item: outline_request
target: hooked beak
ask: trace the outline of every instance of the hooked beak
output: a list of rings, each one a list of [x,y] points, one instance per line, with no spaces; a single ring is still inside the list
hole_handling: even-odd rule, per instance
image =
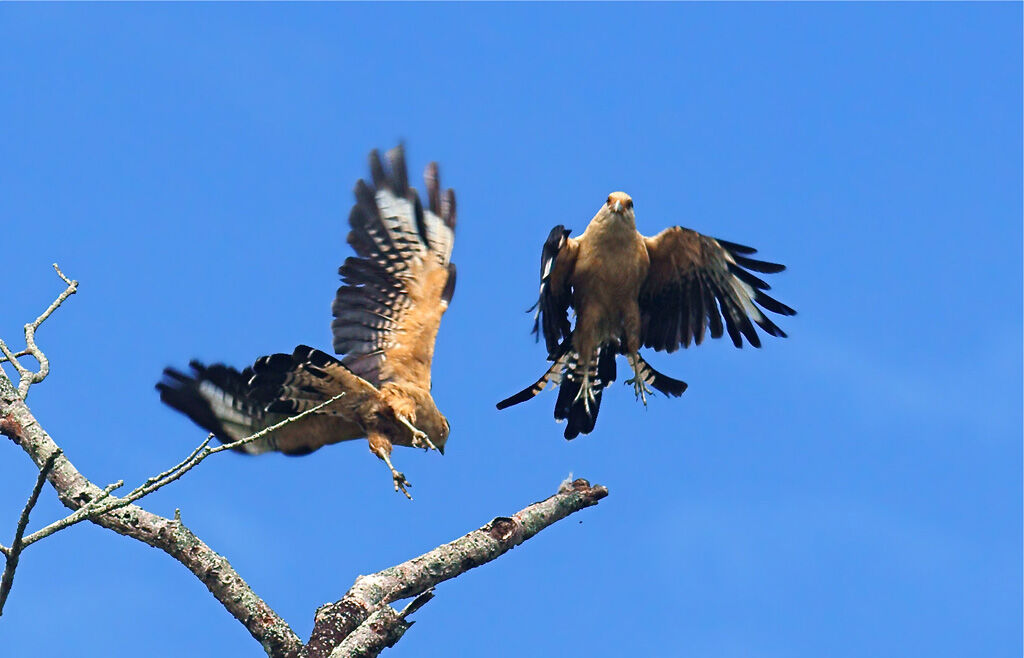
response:
[[[620,200],[616,200],[614,205],[613,208],[614,212],[619,213],[621,213],[623,206],[622,207],[622,202]]]

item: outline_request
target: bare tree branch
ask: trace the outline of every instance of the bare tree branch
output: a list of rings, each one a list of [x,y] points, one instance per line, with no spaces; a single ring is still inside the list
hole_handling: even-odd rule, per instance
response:
[[[18,521],[13,542],[10,548],[5,551],[6,563],[3,574],[0,578],[0,616],[2,616],[4,606],[11,590],[15,571],[19,562],[20,555],[24,547],[23,537],[29,521],[29,516],[37,501],[48,474],[52,468],[56,459],[61,453],[59,449],[48,457],[39,472],[33,489]]]
[[[396,612],[390,605],[386,605],[373,614],[331,652],[330,658],[345,658],[349,657],[370,658],[377,656],[382,651],[393,646],[415,622],[407,621],[407,617],[413,613],[434,597],[434,590],[430,589],[417,597],[400,612]]]
[[[12,352],[4,342],[0,339],[0,351],[4,356],[3,360],[10,362],[19,375],[18,392],[21,398],[25,399],[29,389],[32,385],[43,381],[49,372],[49,360],[35,342],[35,332],[44,321],[71,295],[77,292],[78,282],[68,279],[60,269],[58,265],[54,262],[53,267],[57,274],[67,286],[41,315],[34,321],[24,326],[26,349],[17,353]],[[18,360],[18,356],[31,355],[36,359],[40,366],[38,371],[34,372],[23,366]]]
[[[110,493],[123,485],[123,480],[112,484],[105,488],[100,496],[63,519],[53,523],[25,538],[23,544],[27,546],[79,522],[92,519],[116,509],[121,508],[175,481],[211,455],[238,447],[257,440],[276,430],[319,410],[342,397],[342,393],[293,417],[288,418],[248,437],[212,448],[208,445],[213,437],[212,433],[185,459],[166,471],[150,478],[123,497],[110,499]]]
[[[210,448],[211,434],[180,463],[153,477],[120,498],[111,493],[124,484],[121,480],[101,489],[82,475],[35,419],[24,400],[30,386],[43,380],[49,372],[49,361],[35,343],[34,332],[77,288],[78,282],[69,280],[55,264],[55,271],[68,286],[35,322],[25,325],[26,349],[15,354],[0,340],[0,362],[9,361],[20,376],[17,389],[0,367],[0,433],[10,438],[28,454],[41,470],[18,524],[12,547],[0,546],[7,563],[0,584],[0,613],[8,595],[21,551],[33,543],[85,519],[164,551],[188,568],[274,658],[343,658],[351,656],[375,656],[398,641],[414,622],[406,619],[434,596],[432,587],[496,558],[566,516],[597,503],[609,492],[602,486],[590,486],[586,479],[563,483],[556,494],[509,517],[498,517],[478,530],[399,565],[368,576],[360,576],[343,599],[316,610],[314,631],[308,645],[257,595],[226,561],[183,525],[178,509],[173,520],[151,513],[132,503],[176,480],[211,455],[245,445],[335,402],[341,395],[239,441]],[[63,504],[74,512],[25,537],[28,519],[45,481],[49,481]],[[17,358],[31,354],[41,366],[35,373],[21,365]],[[415,598],[399,613],[390,604],[413,596]]]
[[[608,494],[608,490],[601,485],[591,486],[586,480],[579,479],[563,483],[556,494],[530,506],[510,517],[498,517],[480,529],[401,564],[368,576],[360,576],[346,595],[338,602],[322,606],[317,612],[315,625],[307,648],[310,658],[339,658],[332,651],[373,615],[395,601],[420,594],[440,583],[497,558],[550,525],[575,512],[595,504]],[[389,616],[386,610],[376,621],[385,623]]]
[[[264,602],[234,570],[227,560],[203,542],[180,521],[159,516],[133,504],[126,504],[91,518],[94,523],[162,550],[189,569],[235,618],[239,620],[271,656],[293,657],[302,655],[303,643],[285,621]],[[59,449],[51,437],[44,431],[6,375],[0,370],[0,432],[14,440],[40,467]],[[105,492],[82,475],[64,455],[58,455],[47,478],[66,507],[77,510],[104,496]]]
[[[122,479],[105,487],[100,494],[93,500],[63,519],[56,521],[33,533],[24,539],[23,544],[26,547],[57,532],[89,518],[100,514],[107,510],[101,510],[101,504],[109,499],[110,493],[124,485]]]
[[[13,357],[17,358],[18,357],[29,355],[32,354],[30,350],[25,349],[20,351],[13,354]],[[0,356],[0,363],[8,361],[8,356]]]

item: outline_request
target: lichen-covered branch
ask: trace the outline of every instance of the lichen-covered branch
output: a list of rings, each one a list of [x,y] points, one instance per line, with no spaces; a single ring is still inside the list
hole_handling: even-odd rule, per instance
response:
[[[89,518],[94,523],[162,550],[190,570],[236,619],[240,621],[271,656],[302,656],[303,643],[294,632],[249,586],[234,570],[225,558],[217,553],[194,534],[179,519],[169,519],[152,513],[133,504],[126,504]],[[13,439],[40,467],[60,449],[36,420],[22,398],[4,373],[0,370],[0,433]],[[47,478],[66,507],[77,510],[109,494],[82,475],[64,454],[57,456]],[[110,496],[111,502],[121,500]]]
[[[61,454],[59,449],[49,457],[40,469],[34,487],[20,516],[16,528],[14,539],[10,548],[4,550],[6,561],[5,568],[0,579],[0,615],[2,615],[4,606],[11,590],[15,571],[19,562],[20,555],[24,547],[23,537],[29,521],[30,514],[37,501],[47,477],[57,457]]]
[[[339,644],[335,648],[330,654],[330,658],[373,658],[385,649],[393,646],[415,622],[408,621],[407,617],[413,613],[434,597],[434,590],[430,589],[418,596],[399,613],[389,605],[383,606],[369,617]]]
[[[607,489],[581,480],[563,483],[556,494],[509,517],[498,517],[478,530],[399,565],[368,576],[361,576],[341,600],[321,607],[316,613],[312,639],[305,646],[291,628],[255,593],[226,560],[185,527],[177,510],[172,520],[137,507],[133,502],[180,478],[210,455],[242,446],[335,402],[341,395],[239,441],[210,448],[211,434],[180,463],[148,480],[120,498],[112,493],[124,484],[121,480],[102,489],[82,475],[35,419],[25,402],[29,387],[46,378],[50,363],[35,342],[35,330],[77,289],[78,283],[67,278],[55,263],[54,268],[67,287],[35,321],[25,325],[26,348],[16,353],[0,340],[0,363],[8,361],[20,377],[16,388],[0,366],[0,432],[22,448],[40,469],[37,481],[17,525],[13,545],[0,547],[7,564],[0,580],[0,613],[7,598],[21,552],[33,543],[85,519],[164,551],[191,571],[264,648],[271,658],[328,658],[371,657],[394,645],[413,624],[408,617],[433,597],[433,586],[496,558],[564,517],[594,504],[607,495]],[[52,485],[62,503],[73,513],[26,536],[30,514],[46,481]],[[20,363],[19,357],[32,355],[41,366],[35,373]],[[413,596],[412,602],[398,612],[390,604]]]
[[[26,348],[16,353],[10,350],[4,342],[0,339],[0,352],[3,356],[2,361],[9,361],[19,375],[18,389],[18,395],[25,400],[29,389],[32,385],[43,381],[49,372],[49,360],[35,342],[35,332],[44,321],[71,295],[77,292],[78,282],[68,279],[60,269],[58,265],[54,262],[53,267],[57,274],[67,286],[41,315],[32,322],[24,326]],[[25,367],[18,360],[18,356],[32,355],[39,364],[39,370],[34,372]]]
[[[123,481],[119,481],[106,487],[100,496],[78,509],[70,515],[43,528],[24,538],[24,545],[27,546],[56,532],[82,521],[96,517],[126,506],[175,481],[211,455],[238,447],[257,440],[284,426],[297,421],[315,412],[339,399],[344,394],[340,394],[295,416],[287,418],[252,435],[233,442],[210,448],[209,443],[214,435],[207,436],[202,443],[183,460],[171,468],[149,479],[122,497],[110,498],[110,493],[123,485]]]
[[[557,493],[543,501],[535,503],[510,517],[499,517],[477,530],[408,561],[368,576],[360,576],[342,600],[321,607],[317,612],[315,626],[307,647],[309,658],[340,658],[333,650],[390,603],[425,592],[436,585],[492,560],[537,534],[541,530],[575,512],[595,504],[608,494],[607,488],[599,485],[591,486],[585,479],[562,483]],[[389,618],[387,611],[376,617],[377,624]]]

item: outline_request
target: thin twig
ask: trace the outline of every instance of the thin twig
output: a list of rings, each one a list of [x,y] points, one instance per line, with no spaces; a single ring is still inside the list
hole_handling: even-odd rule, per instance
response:
[[[95,499],[84,505],[65,518],[52,523],[24,538],[22,547],[26,547],[57,532],[95,515],[102,502],[108,499],[113,491],[123,486],[123,479],[106,486]]]
[[[237,619],[262,646],[271,658],[300,658],[303,654],[303,643],[289,626],[249,585],[234,569],[232,565],[179,521],[154,514],[136,505],[127,506],[89,519],[97,525],[157,548],[186,567],[197,579],[205,585],[227,612]],[[0,433],[10,438],[41,466],[59,446],[40,425],[1,368],[0,370]],[[64,456],[57,459],[48,479],[63,504],[73,511],[83,507],[83,502],[102,498],[104,491],[92,483]]]
[[[183,460],[168,470],[149,478],[143,483],[122,497],[109,498],[110,492],[122,485],[123,481],[108,486],[101,495],[63,519],[53,523],[25,538],[24,543],[27,546],[58,531],[85,520],[94,519],[107,513],[124,507],[177,480],[208,457],[214,454],[239,447],[260,439],[272,432],[314,413],[336,401],[345,394],[342,393],[318,405],[237,441],[210,448],[209,444],[214,435],[210,434]]]
[[[52,453],[40,469],[35,485],[22,512],[17,525],[14,539],[11,548],[5,553],[6,563],[3,574],[0,578],[0,617],[3,613],[3,609],[10,592],[13,582],[14,574],[19,561],[21,552],[24,548],[22,539],[29,521],[29,516],[37,501],[47,477],[56,460],[61,455],[61,450],[59,449]]]
[[[35,332],[42,323],[71,295],[77,292],[78,282],[67,278],[55,262],[53,267],[59,277],[67,284],[67,288],[61,292],[51,305],[33,322],[25,325],[25,332],[26,348],[39,364],[39,370],[19,380],[19,393],[23,399],[27,396],[29,387],[44,380],[49,373],[49,360],[35,342]]]
[[[3,355],[0,362],[9,362],[15,369],[19,375],[18,394],[24,400],[31,386],[44,380],[49,373],[50,368],[48,359],[35,342],[35,332],[50,315],[71,295],[77,292],[78,282],[70,279],[62,272],[58,265],[54,262],[53,267],[58,276],[67,286],[48,307],[45,311],[32,322],[24,325],[26,348],[18,352],[14,352],[0,339],[0,351]],[[39,371],[32,371],[18,361],[18,356],[33,356],[39,364]]]
[[[14,367],[18,374],[19,378],[19,382],[30,376],[31,371],[21,365],[17,358],[19,356],[23,356],[32,353],[26,350],[16,353],[11,351],[2,339],[0,339],[0,351],[4,356],[1,362],[6,361],[10,363]]]
[[[209,450],[209,454],[214,454],[221,451],[230,450],[243,446],[263,438],[272,432],[322,409],[343,397],[346,394],[343,392],[311,408],[268,427],[250,436],[231,443],[227,443]]]
[[[29,355],[32,353],[26,349],[12,354],[13,358]],[[8,361],[8,357],[6,356],[0,356],[0,363]]]

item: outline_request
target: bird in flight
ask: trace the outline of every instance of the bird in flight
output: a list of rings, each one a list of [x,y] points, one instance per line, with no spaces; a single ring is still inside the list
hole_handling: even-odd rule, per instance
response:
[[[339,270],[343,284],[337,291],[332,308],[333,349],[341,359],[302,344],[290,354],[265,355],[240,372],[224,364],[206,365],[193,360],[189,375],[168,367],[157,386],[162,402],[186,415],[225,444],[237,441],[340,396],[337,400],[238,449],[253,455],[275,450],[290,455],[306,455],[325,445],[366,437],[371,451],[388,465],[395,489],[409,497],[409,480],[391,464],[392,445],[443,450],[451,428],[431,397],[431,366],[438,327],[455,289],[455,265],[450,261],[457,217],[454,190],[441,191],[437,165],[432,163],[426,168],[427,207],[409,184],[402,146],[388,152],[386,167],[376,150],[369,155],[372,184],[359,180],[354,189],[356,201],[350,212],[348,242],[359,256],[347,258]]]
[[[595,428],[603,389],[616,379],[616,355],[625,355],[634,376],[626,382],[645,405],[652,388],[668,396],[679,397],[688,385],[655,370],[639,354],[640,347],[669,352],[703,342],[707,328],[714,339],[727,333],[736,347],[742,347],[744,337],[754,348],[762,345],[754,324],[771,336],[787,336],[761,309],[781,315],[796,315],[794,310],[765,293],[771,286],[751,272],[774,273],[784,270],[784,266],[751,258],[756,249],[712,238],[679,226],[668,228],[652,238],[641,235],[636,229],[633,199],[622,191],[612,193],[579,238],[569,238],[570,231],[558,224],[550,233],[542,249],[540,295],[536,307],[534,334],[544,337],[551,366],[533,385],[496,404],[500,410],[533,398],[549,384],[560,385],[554,412],[555,420],[567,422],[564,437],[570,440]],[[575,310],[575,326],[570,326],[568,308]]]

